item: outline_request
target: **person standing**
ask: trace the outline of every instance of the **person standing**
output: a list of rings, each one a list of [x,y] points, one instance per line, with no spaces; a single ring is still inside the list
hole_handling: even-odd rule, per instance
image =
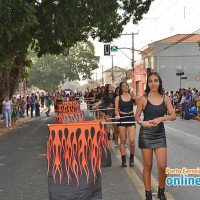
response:
[[[26,101],[26,106],[27,118],[29,116],[28,113],[30,106],[30,99],[28,95]]]
[[[51,106],[53,105],[53,101],[51,96],[50,95],[48,102],[48,111],[46,113],[47,116],[51,116],[49,114],[51,110]]]
[[[35,97],[35,115],[36,117],[40,116],[40,105],[37,94]]]
[[[186,94],[183,90],[181,99],[180,103],[181,109],[181,118],[182,120],[185,116],[185,98]]]
[[[41,108],[44,108],[44,100],[45,98],[44,93],[43,91],[40,97],[41,101]]]
[[[117,125],[118,124],[113,124],[114,129],[113,138],[115,141],[115,149],[119,149],[120,147],[119,143],[118,142],[119,129]],[[118,95],[119,97],[119,90],[120,90],[118,86],[115,90],[114,96],[114,100]],[[113,112],[112,118],[115,118],[115,112]],[[115,108],[115,100],[114,103],[113,107]],[[114,119],[111,121],[116,122],[116,120]]]
[[[134,94],[130,94],[129,87],[129,85],[125,82],[121,82],[120,85],[120,90],[119,94],[120,95],[115,98],[115,119],[120,121],[121,123],[117,125],[119,127],[120,139],[120,149],[122,160],[122,167],[127,167],[126,161],[125,148],[127,135],[127,131],[128,131],[130,150],[130,160],[129,165],[130,167],[134,167],[134,158],[135,146],[135,142],[136,124],[132,121],[136,121],[135,120],[133,109],[134,103],[137,103],[138,99],[137,98]]]
[[[18,108],[17,110],[18,107],[16,103],[15,98],[12,99],[13,107],[13,111],[11,117],[12,120],[12,124],[15,125],[17,124],[17,120],[18,114],[17,112]]]
[[[4,113],[5,120],[6,124],[6,129],[8,126],[11,127],[11,115],[13,111],[12,101],[8,99],[10,98],[7,96],[6,95],[5,99],[2,104],[3,106],[2,110],[2,114]]]
[[[185,104],[185,120],[190,120],[190,117],[189,110],[192,100],[192,96],[188,89],[186,89]]]
[[[100,105],[103,104],[105,109],[105,119],[107,119],[112,117],[113,108],[114,100],[114,96],[113,89],[111,84],[107,84],[106,87],[105,92],[105,96],[99,100],[97,103],[96,102],[92,108],[95,109]],[[108,137],[109,141],[110,139],[110,131],[111,127],[110,124],[107,124],[106,126]],[[111,122],[111,120],[109,119],[109,120],[106,121]]]
[[[196,105],[197,109],[198,107],[198,117],[200,117],[200,91],[199,93],[197,89],[195,97]]]
[[[30,101],[31,113],[31,117],[33,117],[33,113],[35,106],[35,99],[34,94],[33,92],[31,98],[30,96]]]
[[[148,75],[147,81],[147,87],[145,91],[146,93],[144,96],[140,97],[137,107],[135,118],[138,123],[141,127],[139,133],[139,138],[138,143],[142,153],[143,161],[143,176],[146,196],[146,200],[152,200],[151,185],[151,173],[153,161],[153,152],[155,152],[157,162],[158,172],[158,181],[159,179],[158,193],[157,197],[161,200],[166,200],[165,191],[165,183],[166,177],[165,171],[167,164],[167,148],[165,130],[163,121],[171,121],[176,119],[176,116],[170,100],[166,95],[163,95],[162,81],[158,73],[153,72]],[[144,113],[144,122],[142,122],[140,117],[142,112]],[[168,116],[165,115],[168,111]]]

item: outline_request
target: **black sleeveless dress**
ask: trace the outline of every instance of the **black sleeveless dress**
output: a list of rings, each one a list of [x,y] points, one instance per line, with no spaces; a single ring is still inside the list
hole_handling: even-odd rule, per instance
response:
[[[139,144],[139,148],[146,149],[154,149],[164,147],[166,147],[166,138],[164,124],[162,121],[161,123],[156,126],[150,128],[146,128],[141,126],[139,133],[139,138],[138,142]],[[163,98],[163,102],[159,105],[155,105],[151,104],[149,100],[147,98],[147,103],[145,109],[143,110],[144,116],[144,121],[152,120],[159,117],[163,117],[167,112],[167,109],[165,104],[164,97]]]
[[[119,97],[119,110],[125,113],[126,113],[128,114],[124,114],[120,113],[120,119],[119,122],[121,123],[116,125],[119,126],[123,126],[127,127],[130,126],[134,126],[132,125],[136,126],[136,124],[132,121],[135,121],[134,113],[133,111],[133,107],[135,100],[134,101],[131,97],[130,101],[123,101],[121,97],[121,94]],[[129,114],[127,113],[132,112]]]

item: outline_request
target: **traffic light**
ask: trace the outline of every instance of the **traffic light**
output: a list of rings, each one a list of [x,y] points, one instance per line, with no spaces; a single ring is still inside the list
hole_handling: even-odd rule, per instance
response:
[[[108,55],[109,57],[110,53],[110,45],[104,45],[104,56],[107,56]]]
[[[111,46],[111,52],[117,52],[118,48],[117,46]]]

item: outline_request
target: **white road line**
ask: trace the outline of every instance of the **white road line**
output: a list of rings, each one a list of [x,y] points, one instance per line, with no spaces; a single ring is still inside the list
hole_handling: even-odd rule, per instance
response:
[[[153,188],[157,191],[158,189],[158,184],[159,186],[158,180],[153,176],[155,175],[151,174],[151,184]],[[135,156],[134,159],[135,166],[138,168],[141,173],[143,173],[143,166],[139,159]],[[174,200],[174,198],[170,193],[166,191],[166,195],[168,200]],[[130,155],[130,150],[128,149],[126,149],[126,154],[129,155]],[[157,193],[153,194],[155,195],[156,194],[157,196]]]
[[[179,130],[165,125],[165,127],[170,129],[178,133],[179,134],[181,134],[183,136],[184,135],[188,137],[192,138],[196,140],[200,140],[200,137],[195,136],[187,133]],[[167,132],[167,134],[168,134],[168,133]]]

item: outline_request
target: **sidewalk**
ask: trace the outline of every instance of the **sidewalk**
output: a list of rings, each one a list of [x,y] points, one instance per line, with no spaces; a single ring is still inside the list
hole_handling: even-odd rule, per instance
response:
[[[27,118],[26,114],[25,113],[25,117],[21,118],[21,117],[17,119],[17,124],[13,125],[13,123],[11,127],[6,128],[5,121],[5,119],[1,120],[0,123],[0,134],[6,133],[7,131],[13,129],[19,125],[31,119],[33,119],[36,117],[31,118],[30,114]],[[40,113],[41,115],[44,111],[48,111],[47,110],[46,106],[45,108],[40,108]],[[35,115],[35,112],[34,113]]]

